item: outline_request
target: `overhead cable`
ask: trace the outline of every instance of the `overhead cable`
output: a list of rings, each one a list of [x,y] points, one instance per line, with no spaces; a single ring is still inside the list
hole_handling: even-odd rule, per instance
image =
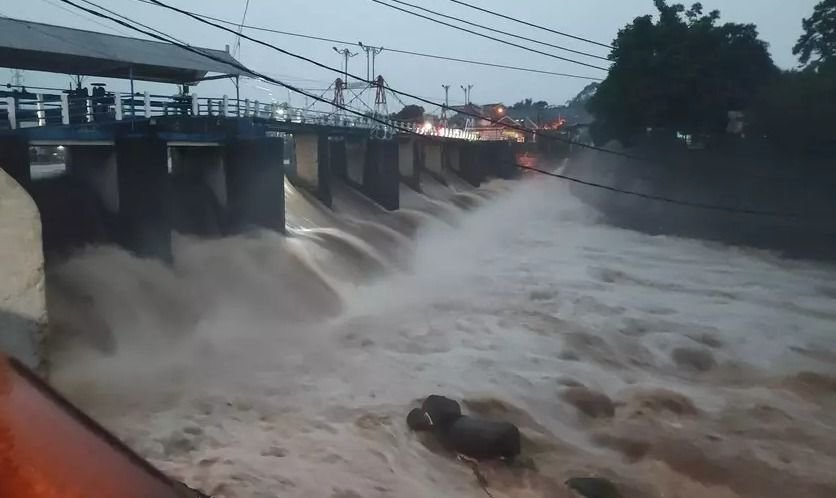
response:
[[[764,211],[700,203],[631,191],[567,176],[533,167],[518,165],[519,168],[532,171],[549,176],[584,185],[626,195],[630,195],[677,205],[742,214],[787,218],[799,218],[804,215],[797,213],[784,213],[773,211]],[[239,63],[226,60],[209,53],[203,52],[183,43],[169,41],[163,36],[143,30],[114,17],[86,8],[75,3],[71,0],[59,0],[62,2],[102,18],[108,19],[121,25],[159,40],[168,42],[194,53],[249,73],[264,80],[284,87],[290,90],[324,102],[325,100],[303,91],[293,86],[251,70]],[[393,124],[373,116],[366,116],[345,106],[333,103],[335,107],[403,132],[408,134],[419,135],[411,130]],[[561,140],[566,142],[591,149],[635,159],[642,159],[630,155],[592,146],[569,140]],[[419,98],[400,91],[402,95]],[[536,134],[541,136],[556,138],[551,135]],[[159,0],[151,0],[162,5]],[[418,135],[430,139],[435,138]]]
[[[519,19],[480,7],[471,4],[460,0],[450,0],[451,2],[473,9],[528,26],[543,30],[548,32],[580,41],[582,41],[609,49],[615,48],[611,45],[599,42],[586,38],[570,34],[540,25]]]
[[[423,19],[469,33],[474,35],[528,51],[574,64],[596,69],[603,71],[610,71],[607,68],[560,56],[522,45],[456,25],[400,7],[385,2],[381,0],[370,0],[373,2]]]
[[[386,50],[390,52],[426,58],[503,69],[547,75],[594,81],[602,81],[602,78],[598,77],[565,73],[533,68],[510,65],[477,60],[453,57],[402,49],[392,48],[387,45]],[[357,42],[285,31],[259,26],[244,24],[243,27],[250,30],[266,32],[287,36],[346,45],[353,45]],[[229,20],[211,16],[201,13],[193,12],[196,16],[228,25],[240,26],[240,24]],[[150,5],[159,6],[148,0],[135,0]]]
[[[459,22],[485,30],[524,40],[530,42],[568,52],[605,61],[610,61],[607,57],[602,56],[568,48],[563,46],[550,43],[494,28],[477,23],[458,17],[446,14],[401,0],[389,0],[389,1],[423,11],[440,17]]]

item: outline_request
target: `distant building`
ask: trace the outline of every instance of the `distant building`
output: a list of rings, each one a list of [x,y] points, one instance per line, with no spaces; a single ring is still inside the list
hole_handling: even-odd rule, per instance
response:
[[[533,140],[534,134],[518,130],[524,128],[533,132],[537,127],[535,122],[527,118],[517,119],[509,115],[510,109],[502,103],[496,103],[484,105],[470,104],[459,106],[451,106],[458,113],[448,121],[453,126],[469,129],[478,133],[482,140],[506,140],[522,142]]]

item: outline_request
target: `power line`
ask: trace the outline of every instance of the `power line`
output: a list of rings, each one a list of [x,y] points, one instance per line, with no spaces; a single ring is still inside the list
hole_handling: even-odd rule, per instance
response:
[[[388,85],[384,87],[390,91],[428,104],[454,110],[461,114],[478,119],[485,120],[491,123],[526,133],[532,133],[532,131],[517,125],[503,123],[483,115],[455,109],[404,91],[394,89]],[[342,74],[341,70],[307,57],[291,52],[259,39],[242,34],[243,38],[289,56],[312,64],[318,67]],[[651,162],[646,159],[619,151],[610,150],[605,148],[574,141],[560,137],[546,134],[545,137],[565,143],[622,157],[643,161]],[[143,0],[187,16],[200,22],[224,31],[234,33],[231,29],[202,18],[193,12],[169,5],[159,0]],[[370,85],[376,85],[376,83],[366,80],[362,77],[349,73],[350,77]],[[533,134],[540,136],[540,131]],[[65,2],[68,0],[60,0]]]
[[[487,26],[454,16],[446,14],[400,0],[389,0],[389,1],[423,11],[444,18],[460,22],[478,28],[512,37],[521,39],[526,41],[580,55],[606,61],[610,60],[605,57],[577,50],[516,34]]]
[[[82,15],[79,13],[67,8],[67,7],[57,4],[50,0],[41,0],[44,2],[52,6],[53,7],[58,8],[78,18],[95,24],[111,31],[114,31],[123,35],[129,36],[128,32],[114,28],[96,20]]]
[[[451,2],[505,19],[509,20],[531,27],[543,30],[548,32],[580,41],[582,41],[606,48],[610,49],[615,48],[610,45],[556,30],[543,26],[509,16],[480,7],[471,4],[460,0],[450,0]]]
[[[502,64],[470,59],[466,59],[401,49],[386,47],[388,52],[467,64],[533,73],[594,81],[602,81],[602,78],[551,71],[533,68]],[[353,45],[355,42],[285,31],[264,27],[244,24],[243,27],[252,30],[331,43],[347,45]],[[193,12],[196,16],[229,25],[240,26],[240,24],[229,20],[215,17],[200,13]],[[159,7],[149,0],[136,0],[136,1]]]
[[[238,36],[237,36],[235,49],[233,51],[233,56],[237,56],[237,54],[240,54],[241,36],[240,36],[243,31],[244,25],[247,15],[250,3],[250,0],[246,0],[245,6],[242,18],[241,23],[239,23],[239,27]]]
[[[774,211],[757,210],[681,200],[664,196],[660,196],[634,191],[621,189],[607,185],[588,181],[549,171],[529,166],[517,164],[518,169],[531,171],[548,176],[565,180],[570,182],[613,192],[676,205],[737,214],[747,214],[760,216],[784,218],[800,218],[804,216],[800,213],[790,213]]]
[[[196,54],[237,69],[255,77],[263,81],[281,86],[287,89],[305,96],[324,103],[333,104],[327,100],[278,80],[250,69],[237,62],[233,62],[203,51],[184,43],[173,41],[173,36],[156,34],[148,30],[141,29],[115,17],[98,12],[80,5],[70,0],[58,0],[69,5],[98,17],[110,20],[122,26]],[[393,124],[373,116],[367,116],[354,110],[341,105],[333,105],[352,114],[407,133],[416,134],[410,130]],[[83,0],[89,4],[96,5],[99,10],[103,7],[87,0]]]
[[[437,19],[384,2],[381,0],[370,0],[373,2],[426,20],[440,24],[481,37],[495,41],[524,50],[578,65],[601,70],[607,72],[607,68],[560,56],[522,45],[478,32]]]
[[[787,218],[799,218],[803,216],[799,213],[782,213],[774,211],[765,211],[715,205],[681,200],[621,189],[614,187],[584,180],[527,166],[516,165],[521,169],[534,171],[549,176],[584,185],[609,191],[684,206],[734,213]],[[143,30],[113,17],[86,8],[75,3],[71,0],[59,0],[98,17],[108,19],[130,29],[147,35],[159,40],[171,43],[181,48],[213,60],[238,68],[261,79],[323,102],[327,101],[278,80],[273,79],[249,69],[237,62],[233,63],[197,49],[186,44],[171,42],[166,37]],[[334,105],[350,113],[370,120],[409,134],[418,135],[411,130],[393,124],[373,116],[365,116],[357,111],[341,105]],[[633,156],[572,141],[567,142],[612,154],[639,159]],[[402,92],[397,93],[415,98],[418,97]],[[152,0],[164,6],[159,0]],[[168,8],[176,10],[173,6]]]

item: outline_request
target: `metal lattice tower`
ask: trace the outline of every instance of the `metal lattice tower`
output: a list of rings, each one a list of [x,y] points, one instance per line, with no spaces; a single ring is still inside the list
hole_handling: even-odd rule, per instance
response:
[[[446,127],[448,120],[448,116],[447,112],[449,105],[449,91],[452,85],[444,85],[443,83],[442,87],[445,91],[445,97],[444,106],[441,111],[441,123]]]
[[[376,88],[374,111],[376,117],[388,117],[389,113],[388,109],[385,85],[385,81],[381,74],[375,79],[374,85]]]
[[[341,78],[337,78],[334,83],[334,95],[332,100],[333,110],[333,115],[343,115],[345,112],[343,108],[345,105],[344,92],[345,82]]]

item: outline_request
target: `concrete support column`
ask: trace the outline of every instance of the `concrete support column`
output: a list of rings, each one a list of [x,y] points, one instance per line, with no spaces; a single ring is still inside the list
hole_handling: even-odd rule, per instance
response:
[[[457,171],[460,176],[466,181],[472,185],[479,186],[484,178],[484,174],[480,160],[480,147],[484,144],[480,143],[463,143],[458,145],[459,156],[459,167]]]
[[[419,141],[415,139],[400,139],[398,142],[398,167],[401,180],[406,184],[415,190],[420,191],[420,172],[422,168],[423,158],[423,144]]]
[[[220,147],[208,146],[169,147],[170,169],[173,194],[172,203],[174,207],[172,219],[174,229],[180,232],[204,236],[218,236],[226,233],[226,213],[228,201],[224,155],[224,149]]]
[[[331,172],[329,137],[325,134],[295,134],[295,174],[292,179],[295,183],[312,192],[324,203],[330,206],[331,202],[330,180]]]
[[[333,176],[344,179],[347,177],[347,150],[346,146],[347,142],[344,138],[335,138],[329,141],[329,154],[331,170]]]
[[[389,211],[399,209],[400,175],[398,170],[399,158],[399,147],[396,140],[369,140],[368,145],[365,168],[363,176],[363,190],[366,195]]]
[[[28,188],[31,182],[29,147],[27,139],[23,137],[13,136],[0,137],[0,168],[6,171],[10,177],[25,188]]]
[[[130,138],[116,139],[116,159],[118,171],[119,225],[119,241],[124,246],[141,256],[156,257],[169,261],[172,257],[171,249],[170,188],[168,169],[168,152],[166,142],[156,137]]]
[[[0,340],[0,351],[16,358],[31,368],[46,374],[46,363],[44,353],[44,345],[47,329],[47,316],[44,289],[45,285],[40,220],[38,209],[30,196],[11,176],[0,170],[0,263]]]
[[[424,143],[424,168],[439,181],[444,181],[443,176],[444,165],[443,156],[444,156],[442,144],[432,141]]]
[[[347,182],[361,189],[364,185],[364,174],[366,167],[367,150],[369,141],[365,139],[351,139],[347,138],[345,142],[346,170],[345,178]]]
[[[231,143],[227,148],[226,163],[228,201],[231,229],[235,231],[241,231],[253,226],[281,231],[285,230],[283,146],[284,142],[281,138],[263,138],[254,140],[243,140]]]
[[[462,149],[465,145],[461,143],[447,143],[443,145],[442,159],[444,167],[446,170],[461,174],[462,170]]]
[[[119,191],[116,148],[109,146],[87,146],[75,145],[66,147],[66,161],[67,173],[71,175],[89,190],[95,194],[101,206],[109,213],[115,215],[119,213]]]

